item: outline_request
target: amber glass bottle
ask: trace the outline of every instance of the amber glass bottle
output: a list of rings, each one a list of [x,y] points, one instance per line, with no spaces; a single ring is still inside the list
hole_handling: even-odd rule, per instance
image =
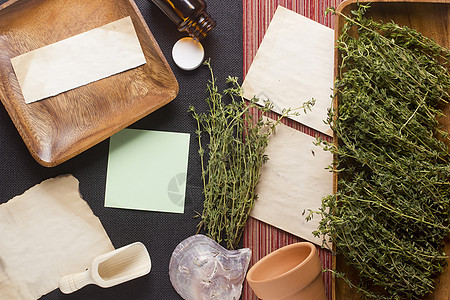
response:
[[[216,25],[215,21],[211,19],[210,15],[206,13],[206,3],[202,0],[150,0],[155,4],[175,23],[179,31],[186,31],[190,36],[199,41],[205,37],[212,28]]]

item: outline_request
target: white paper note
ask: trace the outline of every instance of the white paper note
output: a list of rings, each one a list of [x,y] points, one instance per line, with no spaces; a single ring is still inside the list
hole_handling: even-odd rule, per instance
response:
[[[276,128],[276,132],[271,135],[265,153],[269,158],[268,162],[261,168],[261,176],[256,189],[258,196],[250,216],[316,244],[322,245],[322,239],[312,235],[313,230],[317,230],[321,215],[315,215],[313,219],[307,222],[305,217],[309,210],[316,211],[321,207],[321,201],[323,197],[332,194],[332,172],[324,168],[332,164],[332,153],[323,151],[321,147],[313,144],[315,138],[280,123]],[[306,214],[301,214],[306,209]]]
[[[12,64],[26,102],[29,103],[49,97],[136,67],[146,63],[145,57],[143,53],[130,16],[52,44],[15,57],[10,60]]]
[[[114,249],[105,231],[97,217],[93,214],[87,203],[80,198],[77,179],[70,175],[66,175],[47,180],[33,187],[21,195],[17,196],[0,206],[0,299],[16,300],[31,299],[37,299],[55,289],[59,287],[59,280],[63,276],[84,271],[92,262],[95,257],[108,252]]]
[[[327,110],[331,105],[332,100],[334,53],[334,31],[327,27],[283,7],[279,6],[276,11],[243,83],[244,97],[250,99],[256,96],[263,102],[268,100],[274,103],[274,111],[280,113],[285,108],[296,108],[312,98],[317,100],[311,112],[297,116],[293,116],[292,119],[331,136],[332,132],[328,125],[323,122],[327,117]]]

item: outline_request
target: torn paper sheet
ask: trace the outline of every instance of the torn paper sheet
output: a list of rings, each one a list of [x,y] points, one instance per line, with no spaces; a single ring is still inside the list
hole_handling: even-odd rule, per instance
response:
[[[55,95],[136,67],[146,63],[145,59],[131,19],[129,16],[122,19],[55,43],[12,58],[11,62],[20,85],[25,101],[29,103]]]
[[[0,206],[0,299],[37,299],[55,289],[59,287],[59,281],[62,276],[83,271],[90,266],[95,257],[114,249],[104,229],[99,220],[93,213],[86,202],[80,198],[78,180],[71,175],[67,175],[47,180],[33,187],[21,195],[17,196]]]
[[[261,103],[268,100],[274,104],[274,111],[280,113],[283,109],[300,107],[303,103],[313,98],[317,101],[310,112],[297,116],[292,116],[291,118],[314,129],[331,136],[332,132],[328,125],[323,122],[327,117],[327,109],[331,106],[332,98],[334,58],[334,31],[327,27],[283,7],[279,6],[274,15],[242,85],[245,99],[259,98]]]
[[[309,209],[316,211],[321,207],[321,201],[323,197],[332,194],[332,172],[324,168],[332,164],[332,154],[313,144],[315,138],[282,124],[278,124],[274,133],[269,138],[269,142],[265,152],[270,160],[261,168],[261,176],[256,189],[258,196],[251,214],[252,217],[319,245],[322,245],[322,239],[312,235],[313,230],[317,230],[321,215],[314,215],[313,219],[307,222],[305,218]],[[301,214],[306,209],[306,215]]]

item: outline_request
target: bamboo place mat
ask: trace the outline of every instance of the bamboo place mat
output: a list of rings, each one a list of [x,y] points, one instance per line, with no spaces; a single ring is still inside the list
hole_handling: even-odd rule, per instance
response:
[[[331,28],[334,28],[334,17],[330,15],[325,16],[325,9],[328,7],[337,7],[342,0],[243,0],[243,72],[245,77],[272,18],[276,10],[279,5],[283,6],[315,21]],[[249,218],[246,227],[243,238],[243,246],[252,249],[252,257],[250,266],[271,252],[290,244],[302,241],[302,239],[253,218]],[[312,136],[318,134],[329,140],[329,138],[321,134],[310,128],[291,120],[285,120],[283,123]],[[332,256],[331,251],[317,247],[322,263],[323,269],[332,269]],[[332,280],[331,273],[325,272],[323,276],[328,300],[332,299]],[[246,282],[243,288],[242,299],[247,300],[254,299],[258,299]]]

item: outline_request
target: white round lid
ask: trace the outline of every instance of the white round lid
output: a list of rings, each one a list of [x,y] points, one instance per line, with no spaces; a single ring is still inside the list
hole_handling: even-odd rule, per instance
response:
[[[203,47],[200,42],[197,41],[190,37],[186,37],[177,41],[173,47],[172,52],[172,56],[174,61],[181,69],[188,70],[194,70],[202,64],[204,57],[204,51]]]

